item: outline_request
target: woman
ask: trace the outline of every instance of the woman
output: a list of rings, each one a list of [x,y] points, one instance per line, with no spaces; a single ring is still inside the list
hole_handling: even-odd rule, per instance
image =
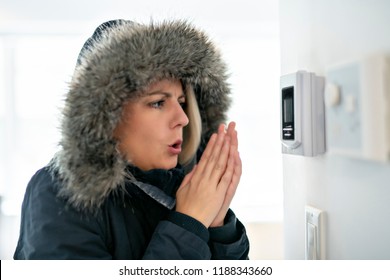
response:
[[[244,227],[229,208],[241,175],[241,162],[238,152],[237,134],[234,123],[230,123],[226,131],[223,124],[230,102],[224,64],[215,48],[204,35],[185,22],[165,22],[160,24],[142,25],[123,20],[115,20],[101,24],[81,50],[63,110],[61,148],[50,163],[34,175],[28,185],[22,207],[20,235],[14,259],[248,259],[249,244]]]

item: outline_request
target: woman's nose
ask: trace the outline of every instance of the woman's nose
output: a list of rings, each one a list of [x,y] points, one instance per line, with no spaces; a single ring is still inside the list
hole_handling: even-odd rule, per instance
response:
[[[183,127],[188,125],[189,121],[188,117],[183,108],[181,105],[182,104],[177,103],[176,107],[175,105],[174,122],[174,126],[179,125]]]

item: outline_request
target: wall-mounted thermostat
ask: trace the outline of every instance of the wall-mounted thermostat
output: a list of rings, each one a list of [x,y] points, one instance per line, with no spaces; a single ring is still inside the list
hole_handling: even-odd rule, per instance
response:
[[[280,81],[281,109],[281,131],[282,153],[307,156],[316,156],[325,152],[325,144],[324,87],[324,78],[305,71],[298,71],[298,72],[282,76]]]
[[[327,143],[330,154],[335,154],[355,157],[358,158],[383,162],[388,162],[390,159],[390,56],[383,54],[375,54],[363,58],[352,61],[334,65],[327,70],[326,79],[325,101],[326,105]]]

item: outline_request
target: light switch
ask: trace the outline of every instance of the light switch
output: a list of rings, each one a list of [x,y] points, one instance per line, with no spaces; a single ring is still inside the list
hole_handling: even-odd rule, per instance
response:
[[[323,211],[316,208],[310,206],[306,206],[305,209],[305,241],[305,259],[312,260],[325,259],[324,232],[323,215],[324,217]]]
[[[340,90],[338,86],[334,84],[329,82],[330,83],[327,83],[325,91],[325,102],[326,106],[331,107],[335,107],[339,105],[340,103],[341,96],[340,94]]]
[[[313,260],[317,259],[317,248],[316,233],[316,226],[310,223],[308,223],[307,226],[307,244],[306,248],[307,252],[306,251],[307,259],[313,259]]]

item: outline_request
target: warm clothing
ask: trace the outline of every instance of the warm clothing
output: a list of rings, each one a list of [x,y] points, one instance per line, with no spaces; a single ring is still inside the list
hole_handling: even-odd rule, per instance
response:
[[[191,166],[178,167],[171,170],[153,170],[145,172],[133,167],[119,154],[116,142],[113,138],[113,131],[120,119],[123,103],[155,81],[165,78],[174,78],[192,86],[196,96],[202,119],[202,140],[195,163],[199,158],[206,143],[219,124],[225,121],[226,113],[230,103],[225,66],[214,46],[210,43],[205,35],[184,22],[166,22],[158,25],[152,24],[148,26],[136,24],[128,21],[119,20],[102,24],[82,48],[63,110],[61,148],[50,164],[36,173],[28,184],[22,207],[20,238],[14,255],[15,259],[212,259],[244,259],[248,257],[249,243],[244,228],[230,209],[225,219],[225,226],[208,229],[195,219],[175,211],[175,194],[184,176],[184,170],[190,170]]]
[[[201,223],[185,215],[171,210],[174,201],[173,197],[166,194],[175,192],[183,176],[182,172],[176,169],[168,171],[160,170],[155,170],[148,172],[137,171],[136,178],[145,181],[138,187],[130,182],[126,187],[126,192],[119,194],[112,194],[105,201],[97,213],[80,212],[72,207],[66,207],[67,203],[64,199],[56,197],[61,184],[46,167],[35,174],[28,186],[23,206],[22,226],[19,243],[14,258],[19,259],[211,259],[246,259],[248,252],[248,243],[243,225],[237,220],[232,212],[228,212],[227,221],[225,227],[207,230]],[[164,190],[155,187],[149,183],[164,186]]]

